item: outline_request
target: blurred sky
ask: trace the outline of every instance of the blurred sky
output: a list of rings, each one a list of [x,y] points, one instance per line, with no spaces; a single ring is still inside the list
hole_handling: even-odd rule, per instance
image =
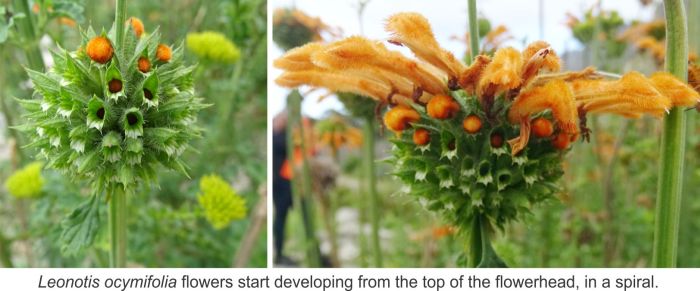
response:
[[[573,38],[569,29],[565,24],[567,11],[580,18],[585,11],[599,1],[597,0],[477,0],[478,13],[490,20],[493,27],[501,24],[506,25],[515,39],[505,44],[518,48],[522,48],[523,39],[527,42],[539,39],[543,39],[550,43],[557,52],[580,49],[580,44]],[[463,36],[467,29],[467,0],[371,0],[365,10],[363,19],[364,27],[364,35],[372,39],[386,39],[389,35],[383,30],[384,20],[389,16],[398,12],[420,12],[430,21],[438,43],[458,56],[462,57],[467,45],[450,37]],[[311,16],[318,16],[327,24],[342,28],[345,36],[360,34],[357,12],[357,0],[267,0],[272,9],[294,5]],[[644,8],[637,0],[602,0],[603,10],[617,10],[626,21],[637,19],[642,20],[650,20],[655,13],[654,4]],[[318,102],[319,93],[307,96],[302,105],[303,114],[316,118],[322,117],[329,110],[342,111],[342,104],[333,97]],[[288,90],[277,86],[273,81],[281,72],[276,69],[269,69],[272,85],[268,93],[269,109],[274,115],[284,109]],[[268,53],[273,60],[284,52],[272,44]],[[540,32],[540,2],[543,9],[542,25],[544,29]],[[411,56],[407,49],[404,54]],[[388,48],[397,49],[395,45]],[[303,87],[302,91],[309,90]]]

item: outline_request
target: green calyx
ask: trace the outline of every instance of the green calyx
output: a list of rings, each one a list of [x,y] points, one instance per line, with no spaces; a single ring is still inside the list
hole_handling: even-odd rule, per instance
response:
[[[481,217],[488,228],[494,227],[502,230],[508,222],[516,220],[528,212],[535,204],[554,197],[557,180],[564,174],[561,165],[565,153],[552,147],[551,138],[538,138],[533,135],[525,149],[515,157],[511,155],[510,147],[506,141],[520,135],[518,126],[507,121],[507,115],[509,104],[498,97],[489,114],[484,111],[477,98],[464,95],[462,91],[453,92],[453,97],[460,105],[460,112],[451,118],[443,120],[430,117],[422,106],[413,106],[421,115],[420,121],[401,133],[398,138],[392,140],[394,145],[390,162],[395,165],[394,175],[409,187],[409,193],[415,196],[429,210],[441,213],[445,219],[463,231],[470,232],[476,218]],[[463,127],[463,120],[470,115],[479,115],[483,125],[477,133],[467,133]],[[427,145],[419,146],[412,141],[413,132],[419,128],[429,130],[431,139]],[[550,115],[545,111],[544,116]]]
[[[16,128],[27,135],[32,142],[28,147],[35,148],[46,161],[46,166],[58,170],[76,180],[88,182],[95,186],[97,191],[120,188],[129,189],[154,182],[156,170],[159,164],[184,173],[187,169],[180,157],[187,148],[190,140],[201,136],[201,129],[196,126],[197,113],[206,106],[195,96],[192,74],[194,67],[183,65],[183,51],[181,47],[175,48],[168,63],[156,62],[156,49],[159,43],[160,34],[156,30],[145,37],[137,38],[134,33],[124,33],[123,47],[114,47],[114,56],[104,64],[93,62],[83,49],[72,52],[60,48],[52,53],[56,65],[48,72],[27,71],[35,87],[36,100],[18,100],[26,112],[25,116],[27,123]],[[154,65],[146,74],[138,70],[139,57],[145,57]],[[81,34],[83,38],[83,48],[97,34],[90,28]],[[115,29],[103,35],[115,45]]]

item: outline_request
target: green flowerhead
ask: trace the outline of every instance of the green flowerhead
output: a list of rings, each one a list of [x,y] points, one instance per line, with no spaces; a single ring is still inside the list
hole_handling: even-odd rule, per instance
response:
[[[197,113],[205,107],[197,97],[193,85],[192,71],[195,67],[183,65],[183,48],[176,48],[167,61],[157,61],[157,52],[160,42],[160,34],[157,29],[147,36],[139,37],[134,33],[124,33],[124,44],[115,43],[115,28],[108,33],[96,34],[91,28],[82,34],[84,49],[73,52],[62,49],[52,52],[55,66],[47,72],[27,71],[34,85],[36,99],[19,101],[27,112],[26,117],[27,123],[19,127],[32,141],[30,146],[37,149],[49,168],[54,168],[75,179],[91,182],[96,189],[110,190],[116,187],[133,188],[143,183],[152,183],[159,164],[186,174],[186,167],[181,159],[182,153],[189,147],[188,141],[201,135],[201,129],[196,126]],[[143,66],[145,62],[154,65],[144,72]],[[126,25],[120,28],[126,30],[131,28]]]

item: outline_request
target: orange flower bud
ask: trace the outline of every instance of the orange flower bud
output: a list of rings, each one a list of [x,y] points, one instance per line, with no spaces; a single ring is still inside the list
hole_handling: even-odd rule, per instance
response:
[[[156,56],[159,61],[166,62],[170,61],[170,60],[172,56],[172,51],[170,47],[166,45],[162,44],[159,44],[157,48]]]
[[[428,115],[434,118],[441,119],[446,119],[451,118],[460,110],[460,106],[452,97],[445,95],[436,95],[428,102],[427,107],[427,111]]]
[[[482,127],[482,122],[480,118],[476,115],[470,115],[464,119],[463,122],[463,127],[466,132],[470,134],[473,134],[478,132]]]
[[[500,148],[503,144],[503,138],[500,134],[496,133],[495,133],[490,136],[490,142],[492,147],[495,148]]]
[[[138,18],[134,17],[129,18],[129,22],[137,38],[140,38],[144,31],[144,25],[142,21]]]
[[[532,125],[532,131],[535,136],[539,138],[543,138],[548,137],[552,135],[554,130],[551,121],[545,118],[540,117],[533,120]]]
[[[113,79],[108,82],[108,88],[111,93],[116,93],[121,91],[123,86],[122,81],[117,79]]]
[[[103,64],[108,62],[112,57],[114,52],[112,46],[110,42],[106,37],[99,36],[90,40],[87,45],[86,50],[89,57],[94,61]]]
[[[416,129],[413,135],[413,140],[416,145],[422,146],[428,144],[430,141],[430,134],[428,130],[421,128],[417,129]]]
[[[411,108],[406,106],[399,105],[391,109],[385,114],[384,118],[384,122],[387,127],[391,130],[395,132],[401,132],[409,126],[409,123],[416,122],[420,120],[420,116],[418,112]]]
[[[140,57],[138,60],[138,68],[142,73],[146,73],[150,71],[151,67],[150,61],[145,57]]]
[[[552,141],[552,145],[557,149],[560,150],[564,150],[569,147],[570,141],[570,137],[568,134],[562,133],[557,134]]]

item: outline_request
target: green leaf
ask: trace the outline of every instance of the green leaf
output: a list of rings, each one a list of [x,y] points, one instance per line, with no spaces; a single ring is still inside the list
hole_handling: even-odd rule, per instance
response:
[[[79,23],[84,23],[85,19],[83,15],[84,11],[84,7],[75,1],[61,0],[54,0],[53,3],[52,8],[49,12],[49,18],[60,17],[67,17],[74,20]]]
[[[46,74],[36,71],[27,68],[27,72],[35,87],[40,93],[46,97],[49,96],[57,96],[59,93],[60,86],[58,81],[50,77]]]
[[[99,210],[100,205],[97,193],[93,194],[90,199],[81,205],[62,221],[61,225],[62,227],[61,240],[63,244],[62,248],[62,252],[69,255],[76,254],[92,245],[100,227]]]

